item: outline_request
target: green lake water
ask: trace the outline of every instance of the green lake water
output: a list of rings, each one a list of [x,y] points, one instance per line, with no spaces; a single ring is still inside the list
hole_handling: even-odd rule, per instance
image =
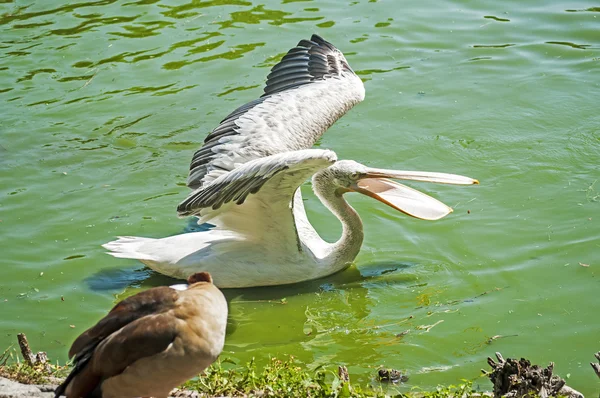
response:
[[[175,207],[189,192],[185,184],[190,158],[205,137],[231,110],[259,96],[270,67],[300,40],[316,32],[340,48],[366,85],[367,98],[328,131],[318,145],[335,150],[339,156],[376,167],[452,172],[480,179],[481,186],[463,187],[411,184],[454,207],[454,213],[437,222],[415,221],[366,197],[347,195],[365,222],[365,242],[354,266],[327,279],[291,286],[226,291],[231,317],[223,356],[241,362],[291,354],[311,366],[347,364],[355,381],[368,384],[379,365],[405,370],[410,378],[401,390],[460,382],[461,378],[475,379],[480,388],[491,388],[486,378],[477,378],[486,358],[497,351],[545,365],[554,360],[556,371],[586,395],[597,395],[600,385],[589,364],[600,347],[600,5],[599,1],[407,1],[101,0],[85,2],[1,0],[0,9],[0,348],[15,343],[17,332],[26,332],[33,347],[62,362],[73,339],[105,314],[118,299],[146,288],[175,282],[148,270],[136,261],[107,257],[100,245],[119,235],[162,237],[183,232],[189,223],[176,217]],[[309,217],[325,239],[338,239],[340,226],[305,185]]]

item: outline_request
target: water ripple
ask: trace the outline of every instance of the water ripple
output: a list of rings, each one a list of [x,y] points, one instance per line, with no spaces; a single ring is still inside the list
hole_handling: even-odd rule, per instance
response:
[[[473,48],[505,48],[515,46],[515,44],[499,44],[495,45],[473,45]]]
[[[173,22],[163,21],[151,21],[149,22],[141,22],[139,25],[141,26],[129,25],[123,25],[123,28],[128,32],[109,32],[110,35],[118,36],[128,38],[143,38],[152,36],[156,36],[160,34],[162,29],[173,26],[174,24]]]
[[[47,15],[55,15],[63,13],[68,13],[80,8],[89,7],[102,6],[109,5],[116,2],[118,0],[100,0],[98,1],[89,1],[81,3],[75,3],[52,9],[37,12],[23,13],[26,10],[32,5],[22,6],[20,7],[13,12],[5,14],[0,17],[0,26],[15,21],[20,21]]]
[[[89,30],[102,26],[114,24],[120,24],[133,21],[140,16],[126,17],[112,17],[98,18],[94,13],[94,18],[91,19],[71,28],[66,28],[51,30],[50,34],[56,35],[67,36],[79,34]]]
[[[567,46],[572,48],[585,50],[587,48],[591,46],[588,44],[577,44],[569,42],[555,41],[547,41],[546,44],[552,44],[556,45]]]
[[[13,30],[14,29],[30,29],[51,25],[55,23],[51,21],[47,21],[45,22],[34,23],[26,24],[16,24],[12,25]]]
[[[15,82],[19,83],[23,81],[25,81],[32,80],[37,74],[44,73],[55,73],[56,71],[55,69],[47,68],[43,68],[41,69],[37,69],[29,72],[24,76],[16,80],[18,81]]]
[[[250,86],[242,86],[230,88],[222,92],[217,94],[218,98],[219,97],[225,96],[234,92],[247,90],[255,88],[260,87],[260,85],[252,85]]]
[[[133,95],[147,93],[154,93],[171,87],[175,85],[175,83],[170,83],[172,84],[168,84],[160,86],[136,86],[124,89],[108,91],[104,93],[108,95],[126,93],[123,95]]]
[[[193,10],[217,6],[250,6],[253,4],[249,1],[237,0],[223,0],[201,1],[194,0],[189,3],[183,5],[175,6],[165,5],[162,7],[170,9],[161,13],[167,17],[179,19],[194,17],[200,14],[199,12],[191,11]]]
[[[568,12],[600,12],[600,7],[590,7],[592,8],[582,9],[568,9],[564,11]]]
[[[132,126],[149,117],[153,115],[151,114],[147,114],[131,122],[115,126],[104,135],[109,136],[115,132],[126,129]]]
[[[485,19],[491,19],[500,22],[510,22],[510,19],[502,18],[494,16],[488,15],[484,16]]]
[[[241,23],[246,24],[258,24],[264,21],[268,21],[269,24],[279,26],[288,23],[294,23],[310,21],[318,21],[324,19],[323,17],[299,17],[291,18],[289,17],[292,13],[279,10],[265,9],[265,5],[259,5],[249,10],[232,12],[230,15],[230,20],[218,22],[222,29],[234,27],[241,27],[235,24]]]
[[[169,70],[174,70],[179,69],[185,66],[191,65],[195,63],[202,62],[206,62],[221,59],[233,60],[241,57],[245,54],[252,51],[257,48],[266,45],[262,42],[258,43],[243,44],[235,46],[229,51],[217,54],[188,61],[179,61],[169,62],[163,65],[163,68]]]

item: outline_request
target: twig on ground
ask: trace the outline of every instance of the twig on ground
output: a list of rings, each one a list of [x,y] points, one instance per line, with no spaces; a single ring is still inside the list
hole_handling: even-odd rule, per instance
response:
[[[30,348],[28,342],[26,335],[23,333],[19,333],[17,336],[19,346],[23,357],[26,362],[29,366],[33,367],[36,362],[37,362],[36,358]]]

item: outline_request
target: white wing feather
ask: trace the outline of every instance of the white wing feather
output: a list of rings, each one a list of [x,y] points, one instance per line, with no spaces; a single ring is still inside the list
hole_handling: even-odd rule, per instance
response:
[[[365,92],[363,83],[350,67],[343,54],[336,47],[314,34],[310,40],[302,40],[284,56],[280,63],[274,66],[268,78],[263,96],[238,108],[224,119],[206,138],[202,147],[193,155],[187,185],[194,190],[210,183],[223,174],[251,160],[280,153],[310,148],[329,127],[355,105],[364,99]]]
[[[177,207],[180,216],[198,215],[201,223],[209,221],[219,230],[227,230],[241,235],[252,241],[263,241],[278,242],[282,245],[299,245],[292,206],[294,194],[300,185],[316,172],[329,166],[337,160],[335,153],[329,150],[308,149],[278,154],[250,161],[219,177],[209,184],[194,191]]]

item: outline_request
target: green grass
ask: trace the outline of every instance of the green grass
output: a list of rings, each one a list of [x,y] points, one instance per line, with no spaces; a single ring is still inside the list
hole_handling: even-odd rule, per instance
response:
[[[481,397],[480,393],[475,392],[470,381],[465,380],[458,386],[439,387],[433,391],[423,391],[416,389],[401,394],[397,384],[380,383],[377,387],[354,385],[349,381],[342,380],[338,374],[338,369],[319,367],[313,370],[308,369],[305,365],[291,357],[283,360],[274,358],[265,366],[259,369],[253,361],[244,365],[238,365],[228,359],[218,360],[201,375],[181,386],[181,389],[197,391],[201,396],[208,397],[307,397],[315,398],[336,397],[342,398],[353,397],[396,397],[419,398],[447,398],[452,397],[469,398]],[[69,366],[49,363],[32,366],[21,360],[16,350],[9,348],[0,355],[0,376],[26,384],[58,383],[57,378],[64,378],[70,370]]]
[[[49,363],[43,364],[38,363],[32,366],[22,360],[15,349],[9,346],[0,356],[0,377],[4,377],[24,384],[42,384],[52,382],[51,378],[64,378],[70,370],[67,365],[63,366],[56,364]]]
[[[417,397],[434,398],[457,397],[479,397],[482,395],[474,392],[471,382],[467,381],[458,386],[441,387],[431,392],[416,391],[402,394],[394,384],[383,384],[376,388],[353,385],[348,381],[343,381],[338,375],[337,370],[321,367],[314,370],[310,370],[290,356],[286,361],[274,358],[263,368],[259,370],[253,362],[239,366],[227,359],[214,363],[204,374],[193,380],[187,382],[182,388],[196,391],[207,396],[257,397],[313,397],[317,398],[334,397]]]

